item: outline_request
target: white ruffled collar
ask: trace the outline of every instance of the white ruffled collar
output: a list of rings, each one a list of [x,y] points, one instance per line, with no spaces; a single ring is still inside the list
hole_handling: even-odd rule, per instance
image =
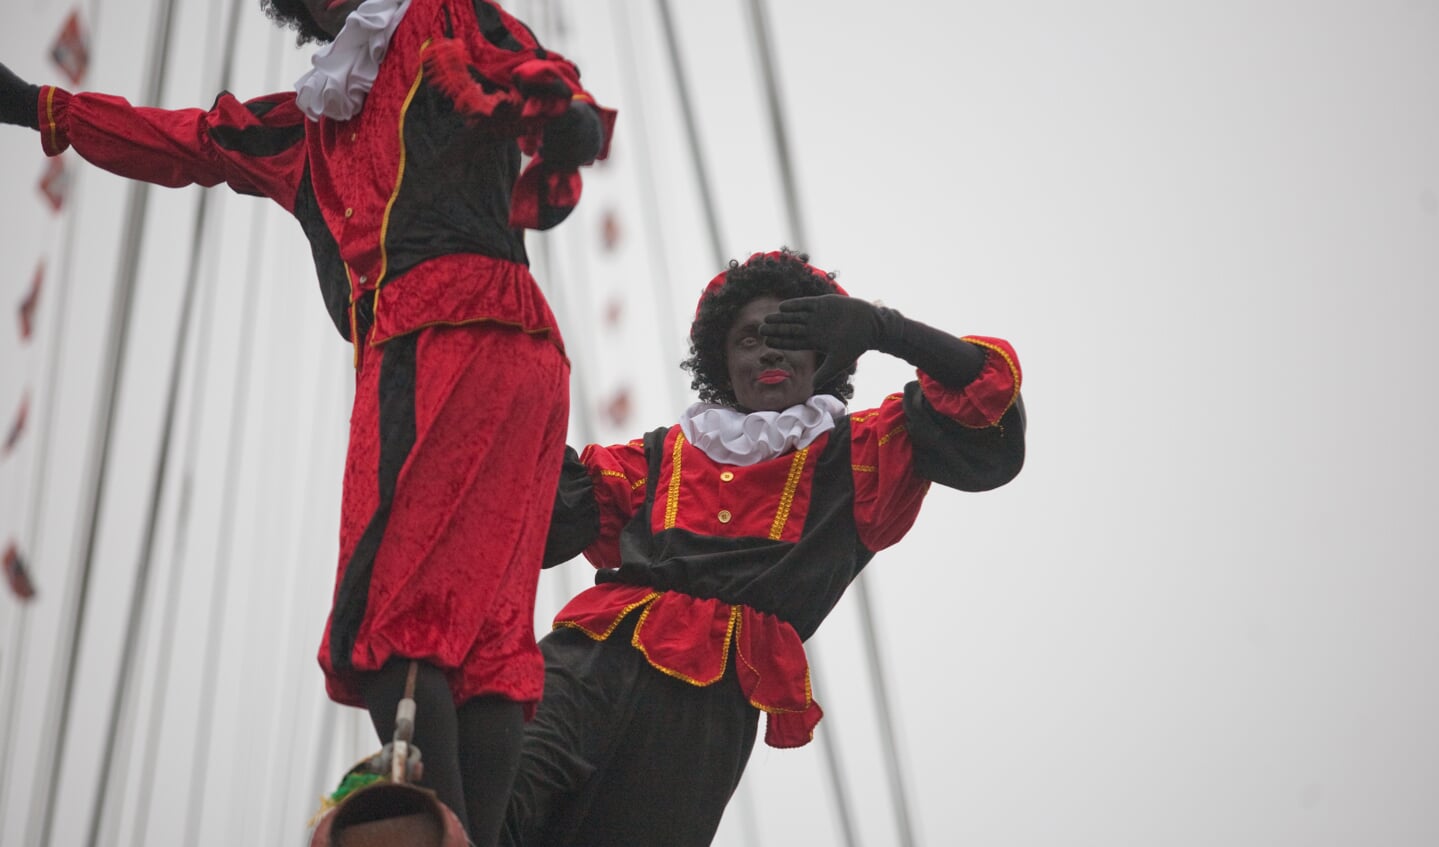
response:
[[[347,120],[359,113],[374,82],[391,37],[409,8],[410,0],[366,0],[349,14],[342,29],[330,43],[321,47],[312,57],[312,68],[296,82],[297,105],[306,116],[317,122],[322,115],[337,120]]]
[[[773,458],[791,450],[806,447],[835,426],[835,419],[845,413],[845,405],[838,399],[828,394],[818,394],[801,404],[779,411],[741,412],[729,407],[706,403],[694,403],[680,415],[679,424],[685,437],[714,461],[724,464],[748,466]]]

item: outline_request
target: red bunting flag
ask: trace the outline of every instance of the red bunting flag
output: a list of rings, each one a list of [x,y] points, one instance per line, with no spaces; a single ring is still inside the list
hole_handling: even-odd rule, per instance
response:
[[[65,165],[64,156],[56,156],[48,160],[45,171],[42,175],[39,185],[40,190],[52,207],[52,211],[57,213],[62,210],[70,182],[70,174]]]
[[[3,447],[0,451],[0,457],[7,456],[18,443],[23,433],[28,415],[29,397],[28,391],[22,398],[16,417],[7,437]]]
[[[613,397],[604,404],[602,411],[604,417],[614,428],[623,428],[629,420],[631,412],[631,402],[630,393],[627,387],[622,387],[615,393]]]
[[[28,340],[32,334],[34,322],[34,317],[38,304],[44,273],[45,266],[43,260],[37,265],[29,292],[22,301],[19,308],[19,317],[22,339]]]
[[[75,9],[67,18],[51,50],[51,57],[73,85],[79,86],[86,74],[88,67],[88,40],[81,26],[79,12]]]
[[[28,601],[35,596],[35,589],[27,568],[15,545],[12,541],[5,552],[3,559],[3,568],[6,580],[12,592],[22,601]]]
[[[602,313],[602,323],[608,330],[615,330],[620,326],[624,313],[624,302],[620,296],[609,298],[604,307]]]
[[[621,243],[623,236],[623,230],[620,223],[618,213],[612,209],[608,209],[602,215],[600,236],[601,244],[605,252],[613,252]]]

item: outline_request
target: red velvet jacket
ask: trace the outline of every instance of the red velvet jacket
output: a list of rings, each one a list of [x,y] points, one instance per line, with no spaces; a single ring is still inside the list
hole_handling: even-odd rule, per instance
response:
[[[429,325],[493,321],[561,340],[552,313],[528,271],[521,227],[544,228],[559,222],[580,198],[576,169],[551,167],[538,156],[546,122],[565,111],[573,98],[593,102],[570,62],[538,45],[528,28],[486,0],[414,0],[394,34],[362,111],[351,120],[307,120],[296,106],[293,91],[242,102],[224,92],[210,109],[163,110],[133,106],[119,97],[44,87],[39,94],[39,119],[44,151],[53,156],[72,146],[86,159],[117,174],[167,186],[227,184],[237,192],[270,197],[297,217],[309,238],[326,305],[342,336],[375,344]],[[615,113],[600,109],[606,148]],[[520,176],[521,151],[537,156]]]
[[[570,450],[558,495],[546,564],[555,564],[581,551],[599,570],[596,586],[579,594],[556,616],[555,627],[575,627],[599,641],[609,637],[629,614],[640,613],[631,642],[657,670],[702,687],[723,678],[734,652],[733,667],[751,704],[767,713],[766,742],[775,747],[807,744],[822,713],[812,697],[803,646],[874,553],[898,542],[912,526],[931,481],[966,490],[985,490],[1004,484],[1019,472],[1024,457],[1024,419],[1018,393],[1022,375],[1011,347],[1002,340],[969,337],[989,351],[980,375],[963,390],[945,388],[925,375],[875,409],[851,413],[812,445],[751,466],[720,465],[687,441],[677,424],[623,445],[587,447],[580,457]]]

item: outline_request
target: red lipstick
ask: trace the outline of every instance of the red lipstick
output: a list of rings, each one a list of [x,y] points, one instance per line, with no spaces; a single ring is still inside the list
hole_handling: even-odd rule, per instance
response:
[[[763,371],[758,377],[757,381],[763,384],[771,385],[780,383],[788,380],[790,375],[785,371],[777,369],[771,369]]]

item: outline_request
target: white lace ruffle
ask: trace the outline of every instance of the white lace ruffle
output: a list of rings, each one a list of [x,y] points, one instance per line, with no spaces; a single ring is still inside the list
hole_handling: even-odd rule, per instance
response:
[[[785,410],[744,413],[728,407],[705,403],[694,403],[680,415],[679,424],[685,437],[714,461],[724,464],[748,466],[773,458],[791,450],[806,447],[835,426],[835,418],[845,413],[845,405],[832,395],[820,394]]]
[[[337,120],[347,120],[359,113],[374,82],[389,42],[410,4],[410,0],[365,0],[347,18],[343,27],[332,42],[321,47],[312,57],[312,68],[296,82],[297,105],[306,116],[317,122],[322,115]]]

